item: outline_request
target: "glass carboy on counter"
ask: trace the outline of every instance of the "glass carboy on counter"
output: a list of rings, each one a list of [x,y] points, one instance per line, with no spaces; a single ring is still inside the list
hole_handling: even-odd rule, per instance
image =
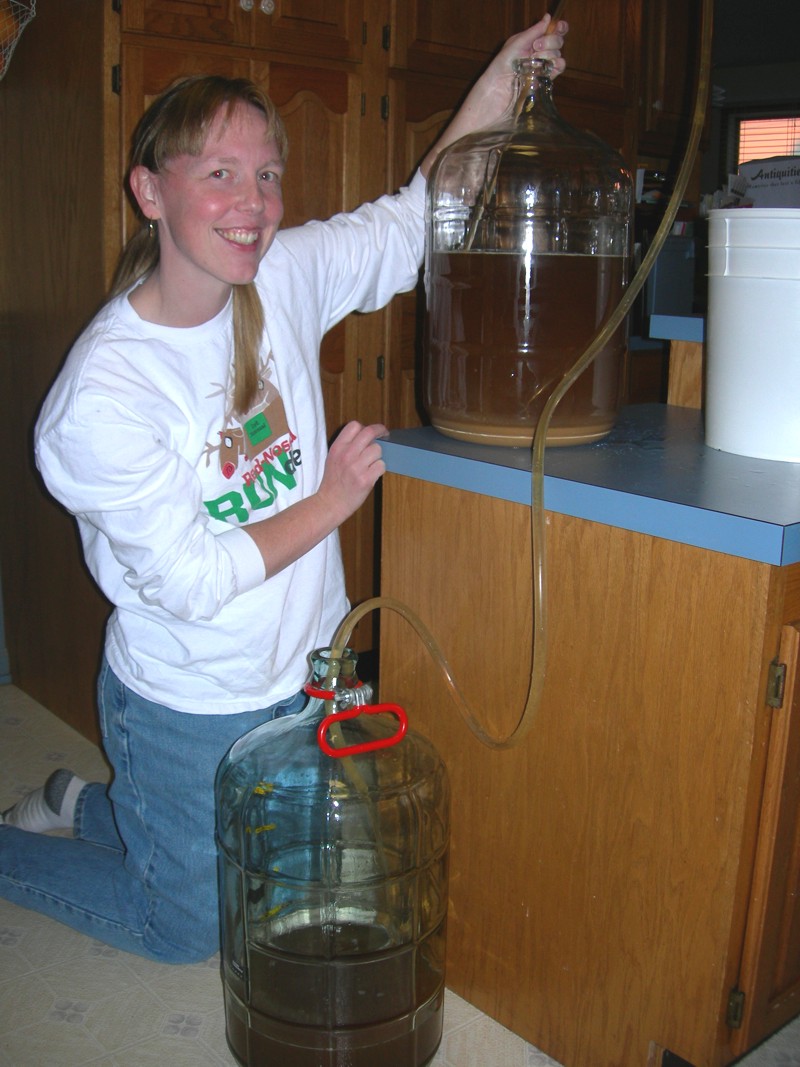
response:
[[[518,60],[516,102],[504,121],[495,128],[468,135],[445,149],[434,163],[428,185],[425,281],[427,300],[424,364],[424,403],[431,422],[441,432],[455,438],[494,445],[530,446],[544,404],[557,384],[581,356],[618,303],[628,280],[631,235],[632,181],[620,155],[594,136],[574,129],[560,118],[553,102],[549,60]],[[574,383],[555,410],[547,433],[547,444],[578,444],[602,439],[612,428],[623,396],[627,337],[622,325]]]

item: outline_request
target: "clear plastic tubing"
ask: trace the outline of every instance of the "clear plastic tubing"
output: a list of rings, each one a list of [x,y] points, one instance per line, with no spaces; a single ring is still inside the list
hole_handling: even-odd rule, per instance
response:
[[[577,378],[591,363],[624,321],[649,274],[672,227],[687,186],[697,152],[704,123],[710,82],[713,0],[702,0],[700,60],[692,122],[686,149],[664,217],[639,269],[633,277],[622,298],[591,343],[554,388],[540,415],[533,438],[531,470],[531,536],[533,595],[533,642],[529,688],[526,702],[516,726],[507,737],[496,738],[485,731],[458,685],[444,654],[433,635],[413,610],[394,598],[382,597],[371,598],[354,608],[342,622],[332,642],[334,654],[347,646],[351,633],[360,619],[373,610],[388,609],[400,614],[413,627],[437,665],[464,720],[479,740],[492,749],[505,749],[517,746],[532,729],[541,700],[545,679],[547,656],[547,609],[545,524],[544,517],[544,455],[548,429],[554,410]]]

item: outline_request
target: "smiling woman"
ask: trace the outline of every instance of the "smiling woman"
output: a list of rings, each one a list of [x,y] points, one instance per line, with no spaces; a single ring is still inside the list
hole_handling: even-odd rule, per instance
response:
[[[284,167],[276,141],[270,135],[265,115],[250,104],[239,103],[229,115],[219,110],[211,123],[205,145],[198,154],[181,154],[169,160],[155,173],[142,164],[131,168],[130,185],[144,217],[158,223],[159,263],[129,298],[136,311],[148,321],[179,327],[199,325],[220,312],[229,299],[232,286],[252,283],[262,258],[270,247],[283,217],[281,178]]]
[[[139,287],[131,292],[131,303],[142,300],[140,311],[144,319],[166,325],[191,326],[207,320],[217,313],[228,299],[231,290],[224,290],[203,309],[204,293],[182,295],[180,304],[173,307],[166,304],[167,291],[147,286],[151,278],[161,279],[161,232],[169,222],[164,218],[158,227],[159,210],[147,200],[160,176],[177,168],[191,168],[197,184],[203,178],[209,184],[228,176],[229,163],[236,162],[236,175],[241,182],[245,166],[253,166],[253,159],[223,156],[230,150],[262,156],[264,177],[281,178],[288,153],[288,140],[282,120],[271,99],[248,80],[196,75],[179,81],[164,93],[147,110],[134,131],[127,180],[137,207],[140,227],[123,252],[112,283],[111,296],[116,296],[144,279],[144,294],[139,295]],[[264,326],[262,306],[251,284],[254,273],[241,284],[235,279],[233,306],[235,379],[234,400],[236,411],[245,412],[256,397],[258,377],[258,353]],[[231,124],[240,126],[238,144],[232,144]],[[245,117],[255,126],[246,129]],[[185,309],[181,302],[188,297]]]
[[[88,568],[114,609],[108,625],[99,696],[104,747],[115,772],[111,788],[62,773],[30,801],[8,811],[0,828],[0,893],[117,947],[167,963],[205,959],[218,946],[214,774],[228,747],[255,726],[300,707],[309,651],[329,644],[348,608],[337,528],[364,503],[384,469],[379,441],[386,427],[349,422],[329,448],[320,374],[320,348],[324,335],[353,311],[373,311],[416,284],[422,256],[425,171],[447,141],[495,119],[509,103],[513,62],[533,49],[557,56],[563,40],[545,20],[510,39],[469,93],[464,106],[407,188],[330,219],[281,230],[285,134],[272,106],[255,85],[242,80],[203,76],[180,82],[154,101],[135,131],[129,176],[141,224],[123,256],[111,296],[75,344],[42,407],[36,430],[36,460],[49,491],[77,520]],[[74,839],[50,838],[40,832],[43,823],[73,828]]]

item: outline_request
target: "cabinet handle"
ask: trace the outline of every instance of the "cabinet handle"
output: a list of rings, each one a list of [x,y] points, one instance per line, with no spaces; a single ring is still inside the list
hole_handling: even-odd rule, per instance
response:
[[[275,10],[275,0],[260,0],[259,4],[259,8],[261,12],[267,15],[273,14]],[[255,4],[255,0],[239,0],[239,5],[241,9],[247,12],[251,12],[254,8]]]

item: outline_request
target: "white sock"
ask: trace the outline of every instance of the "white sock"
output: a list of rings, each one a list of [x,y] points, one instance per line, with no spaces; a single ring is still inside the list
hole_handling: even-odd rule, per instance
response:
[[[79,794],[87,783],[66,769],[60,769],[52,773],[43,786],[29,794],[2,815],[3,823],[28,831],[39,833],[57,829],[69,829],[73,827],[75,808]]]

